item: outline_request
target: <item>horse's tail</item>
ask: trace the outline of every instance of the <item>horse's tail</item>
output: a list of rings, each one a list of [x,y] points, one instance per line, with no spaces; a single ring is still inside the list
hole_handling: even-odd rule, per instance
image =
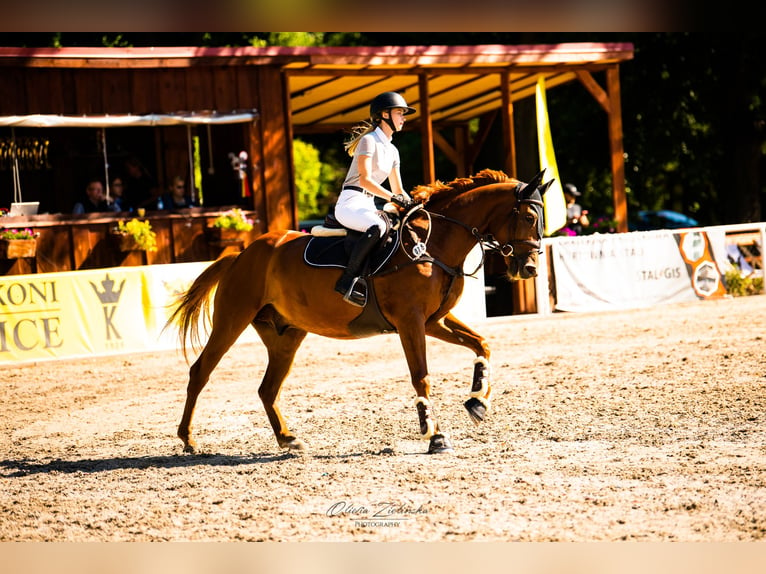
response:
[[[163,330],[174,323],[178,331],[180,345],[183,351],[184,358],[188,360],[187,353],[187,342],[195,353],[203,347],[200,333],[201,325],[206,336],[211,326],[210,305],[211,294],[223,275],[230,267],[236,258],[237,254],[230,254],[217,260],[205,269],[195,280],[187,291],[181,295],[174,303],[177,307],[168,320]],[[200,325],[200,317],[202,321]]]

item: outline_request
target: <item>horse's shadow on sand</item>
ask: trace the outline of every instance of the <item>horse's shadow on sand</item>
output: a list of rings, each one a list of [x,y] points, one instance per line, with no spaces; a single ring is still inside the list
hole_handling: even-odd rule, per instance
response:
[[[230,467],[266,464],[300,458],[307,455],[290,452],[276,453],[255,453],[244,455],[225,455],[212,453],[182,454],[165,456],[119,457],[96,459],[63,460],[58,459],[47,462],[38,462],[27,460],[0,460],[0,476],[9,477],[18,477],[55,472],[68,473],[95,473],[129,469],[170,468],[183,468],[199,466],[221,466]],[[308,455],[314,458],[353,458],[369,454],[385,455],[389,453],[385,450],[375,453],[356,453],[336,455]]]
[[[296,458],[295,454],[287,452],[282,454],[256,453],[247,455],[195,454],[172,455],[168,456],[122,457],[91,459],[65,460],[58,459],[47,462],[37,462],[26,460],[0,460],[0,474],[9,477],[18,477],[55,472],[68,473],[80,472],[85,473],[95,473],[129,469],[170,468],[179,468],[201,466],[226,466],[230,467],[266,464]]]

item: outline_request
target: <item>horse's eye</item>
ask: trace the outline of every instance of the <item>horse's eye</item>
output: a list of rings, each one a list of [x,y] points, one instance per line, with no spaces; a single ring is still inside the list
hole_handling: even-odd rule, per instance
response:
[[[533,225],[535,222],[535,216],[531,214],[528,214],[524,217],[526,217],[526,221],[531,225]]]

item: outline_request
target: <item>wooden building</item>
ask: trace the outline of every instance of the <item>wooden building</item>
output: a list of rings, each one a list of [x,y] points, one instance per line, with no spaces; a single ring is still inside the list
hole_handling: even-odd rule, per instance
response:
[[[544,77],[547,89],[578,80],[607,114],[615,216],[620,231],[627,231],[620,97],[619,64],[633,58],[632,44],[577,43],[553,45],[355,47],[123,48],[0,48],[0,207],[14,200],[14,174],[7,151],[14,146],[28,150],[18,173],[24,201],[39,201],[42,214],[26,220],[35,226],[66,224],[70,250],[66,256],[37,258],[36,272],[76,269],[89,259],[71,255],[89,248],[75,246],[78,221],[67,214],[84,185],[83,178],[106,163],[113,169],[128,155],[138,155],[163,187],[174,174],[191,176],[191,140],[195,142],[204,206],[184,215],[184,226],[193,220],[195,233],[186,233],[161,213],[151,214],[159,228],[168,228],[162,239],[177,237],[181,244],[168,247],[150,262],[171,262],[204,256],[188,246],[204,229],[195,221],[234,204],[245,208],[257,222],[253,236],[270,229],[298,226],[291,139],[302,134],[340,132],[367,116],[370,99],[382,91],[399,91],[418,112],[408,120],[406,129],[420,132],[423,183],[444,178],[434,170],[437,148],[454,164],[456,175],[468,175],[476,167],[495,167],[517,175],[513,104],[534,95],[538,77]],[[30,115],[87,119],[149,115],[153,114],[215,116],[223,121],[213,124],[122,127],[22,127]],[[503,166],[473,166],[493,126],[500,122],[503,153]],[[248,157],[248,194],[242,195],[230,155],[245,151]],[[225,123],[225,118],[242,111],[253,114],[252,122]],[[63,253],[60,238],[42,241],[43,252],[50,241]],[[29,271],[16,265],[5,273]]]

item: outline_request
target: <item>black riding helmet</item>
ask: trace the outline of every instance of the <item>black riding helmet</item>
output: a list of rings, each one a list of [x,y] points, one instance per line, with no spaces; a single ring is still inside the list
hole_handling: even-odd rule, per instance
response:
[[[382,112],[389,109],[397,108],[401,108],[405,110],[404,115],[409,115],[415,113],[415,109],[408,106],[402,95],[396,92],[384,92],[375,97],[370,104],[370,116],[376,123],[382,120],[387,122],[393,130],[393,122],[389,119],[383,119]]]

